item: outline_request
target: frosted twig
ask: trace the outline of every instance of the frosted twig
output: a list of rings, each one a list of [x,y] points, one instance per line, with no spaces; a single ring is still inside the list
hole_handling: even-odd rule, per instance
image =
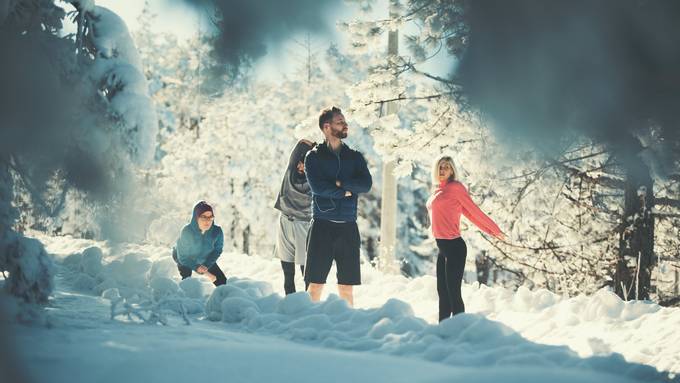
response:
[[[167,317],[163,312],[163,308],[169,304],[176,304],[179,308],[180,314],[185,324],[190,325],[191,323],[185,306],[181,299],[175,298],[161,298],[157,300],[145,295],[145,299],[138,303],[130,303],[124,297],[111,301],[111,320],[120,315],[126,315],[129,320],[138,319],[146,324],[154,324],[159,323],[165,326],[169,325]],[[144,315],[145,311],[149,313],[147,318]],[[120,307],[121,303],[123,307]]]
[[[191,323],[187,315],[186,309],[183,302],[181,300],[179,303],[181,315],[184,320],[186,325],[190,325]]]

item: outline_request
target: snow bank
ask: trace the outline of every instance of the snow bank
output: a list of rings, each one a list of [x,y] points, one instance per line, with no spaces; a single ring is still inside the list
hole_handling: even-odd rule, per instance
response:
[[[202,282],[191,278],[178,283],[171,278],[176,276],[176,265],[170,257],[162,257],[152,262],[147,255],[135,252],[127,253],[105,264],[102,250],[98,247],[89,247],[79,253],[72,254],[64,258],[61,263],[65,270],[64,276],[74,289],[99,295],[111,301],[113,305],[121,305],[127,308],[124,314],[139,313],[145,310],[169,310],[183,315],[203,312],[205,296]],[[112,316],[120,314],[113,309]]]
[[[214,321],[226,321],[228,327],[245,331],[271,333],[280,337],[338,348],[375,350],[393,348],[390,353],[408,355],[413,348],[419,357],[446,360],[439,348],[451,346],[442,339],[428,344],[428,338],[442,336],[428,332],[437,322],[436,278],[430,275],[411,279],[383,273],[364,264],[362,268],[363,285],[355,287],[355,304],[358,310],[350,310],[345,302],[330,294],[336,290],[332,276],[324,291],[321,304],[312,304],[307,294],[299,293],[282,298],[273,292],[283,295],[283,276],[278,259],[226,252],[218,261],[228,280],[227,285],[216,289],[202,278],[191,278],[179,283],[185,297],[199,298],[212,293],[205,304],[206,315]],[[511,341],[519,334],[528,341],[544,345],[569,347],[547,348],[546,355],[576,355],[582,358],[599,357],[608,365],[612,364],[609,358],[623,358],[630,363],[641,363],[655,367],[660,371],[680,373],[680,309],[664,308],[650,302],[624,302],[605,288],[590,296],[565,297],[543,290],[492,288],[474,283],[462,285],[468,320],[458,316],[451,321],[466,329],[468,337],[476,337],[481,344],[487,339],[477,330],[485,327],[494,335],[488,338],[492,345],[504,338],[500,335],[509,328],[516,335],[507,335]],[[127,253],[145,254],[160,276],[178,281],[179,277],[166,248],[148,245],[123,247],[111,254],[106,244],[89,241],[104,249],[104,271],[112,260],[122,261]],[[64,254],[74,250],[82,252],[87,242],[82,240],[39,237],[49,251],[62,260]],[[235,314],[224,315],[223,300],[238,297],[244,300],[231,300],[226,307]],[[470,346],[471,341],[462,334],[457,334],[465,348]],[[305,289],[300,275],[296,273],[298,291]],[[471,351],[485,353],[493,351],[480,347]],[[528,354],[540,361],[548,356]],[[506,347],[508,354],[517,353],[511,346]],[[456,354],[464,360],[468,356]],[[449,342],[459,338],[449,337]],[[516,346],[525,344],[518,340]],[[508,361],[514,356],[506,355]],[[440,327],[447,328],[447,322]]]
[[[49,296],[52,292],[54,285],[54,264],[43,246],[39,241],[5,229],[0,234],[0,269],[3,273],[0,283],[0,304],[5,317],[0,319],[19,322],[46,323],[47,318],[45,317],[42,304],[47,303]]]
[[[465,295],[467,311],[482,313],[491,319],[499,321],[509,326],[531,341],[554,345],[567,345],[581,357],[602,356],[618,353],[624,355],[627,360],[652,365],[663,371],[680,372],[680,334],[676,334],[671,329],[680,327],[680,310],[676,308],[663,308],[651,302],[637,301],[624,302],[610,290],[605,288],[590,296],[563,297],[544,290],[530,291],[526,289],[520,289],[515,293],[505,289],[473,285],[465,285]]]
[[[390,299],[379,307],[368,309],[351,309],[344,301],[333,295],[321,303],[312,303],[306,293],[296,293],[282,298],[275,294],[266,295],[262,283],[243,279],[215,289],[206,308],[209,318],[227,323],[230,328],[261,334],[274,335],[288,340],[342,350],[369,351],[393,355],[409,356],[453,366],[487,368],[503,367],[584,369],[648,381],[663,381],[663,375],[650,366],[626,362],[620,354],[582,358],[568,348],[538,344],[528,341],[510,327],[479,314],[461,314],[436,326],[414,316],[413,310],[408,303],[395,299]],[[536,296],[523,292],[516,296],[523,301],[522,297],[542,300],[541,295]]]

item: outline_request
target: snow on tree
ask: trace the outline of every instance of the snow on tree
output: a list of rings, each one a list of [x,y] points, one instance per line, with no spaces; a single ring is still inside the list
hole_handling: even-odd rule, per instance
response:
[[[305,63],[295,74],[281,78],[277,83],[259,82],[246,78],[234,82],[217,94],[205,94],[196,86],[210,81],[215,74],[206,72],[212,60],[206,37],[177,42],[178,49],[168,49],[167,37],[151,35],[141,30],[135,36],[147,43],[141,59],[149,63],[147,75],[157,91],[153,95],[157,105],[161,105],[161,124],[166,132],[161,134],[159,166],[149,173],[150,188],[154,191],[143,198],[141,203],[152,208],[155,219],[149,230],[148,239],[168,245],[173,244],[181,227],[190,217],[190,208],[196,200],[205,199],[213,203],[216,210],[216,223],[222,226],[225,233],[225,248],[265,256],[271,256],[274,243],[273,229],[278,213],[273,207],[289,152],[299,138],[307,138],[319,142],[323,139],[317,122],[319,110],[329,105],[347,106],[346,90],[352,81],[339,73],[342,68],[330,65],[337,57],[337,52],[333,47],[324,54],[313,52],[304,44]],[[377,194],[368,194],[359,204],[364,248],[371,259],[374,255],[377,234],[373,228],[377,227]],[[354,124],[348,142],[366,154],[372,169],[375,165],[370,138]],[[181,116],[185,114],[185,105],[195,105],[196,124],[194,128],[183,125]],[[202,51],[200,65],[187,67],[185,63],[196,62],[198,50]],[[353,111],[346,111],[351,123]],[[157,57],[166,57],[162,63]]]
[[[0,270],[9,273],[3,288],[28,303],[45,303],[52,288],[51,263],[40,243],[14,231],[13,226],[19,215],[11,203],[21,201],[34,208],[33,218],[22,222],[28,224],[55,219],[61,212],[74,208],[65,205],[71,200],[80,206],[83,201],[68,192],[81,191],[95,200],[107,201],[112,193],[121,197],[132,176],[133,164],[145,164],[153,155],[157,119],[149,99],[140,63],[123,22],[109,10],[95,6],[93,1],[74,1],[57,5],[53,1],[23,0],[3,4],[0,35],[0,50],[6,54],[0,65],[0,76],[3,84],[0,97],[2,143],[0,147],[0,177],[3,181],[0,202],[2,214],[0,225]],[[62,30],[67,13],[62,6],[76,8],[70,13],[76,21],[79,31],[74,35],[63,35]],[[92,212],[84,207],[74,218],[86,217]],[[102,209],[103,216],[113,213],[113,209]]]
[[[672,138],[673,129],[638,129],[636,135],[642,146],[633,142],[627,147],[639,152],[644,163],[627,161],[609,142],[567,133],[550,146],[550,155],[531,146],[512,141],[512,137],[497,135],[486,115],[472,107],[458,77],[444,78],[421,71],[417,67],[429,56],[444,48],[452,55],[462,55],[469,42],[468,12],[471,2],[461,1],[445,2],[413,0],[400,23],[415,22],[419,27],[417,34],[406,37],[412,47],[411,56],[403,55],[396,73],[385,65],[375,67],[366,80],[358,83],[351,94],[353,106],[366,118],[363,123],[371,129],[379,152],[385,147],[397,156],[404,175],[415,176],[438,155],[452,151],[460,166],[464,181],[477,201],[511,234],[511,242],[501,243],[478,236],[468,237],[487,260],[479,262],[505,271],[514,283],[528,283],[568,293],[593,291],[605,284],[632,294],[627,297],[645,297],[649,295],[650,273],[656,262],[650,259],[650,240],[677,244],[677,238],[667,224],[673,220],[677,199],[666,193],[677,188],[677,159],[667,156],[676,141],[663,141],[663,135]],[[663,188],[666,198],[654,199],[651,194],[655,188],[646,180],[643,188],[626,186],[633,166],[641,169],[648,165],[667,176],[654,178]],[[384,21],[353,23],[353,36],[374,36],[390,29],[389,23]],[[399,121],[383,117],[382,110],[386,102],[395,100],[402,104]],[[667,223],[662,235],[653,229],[652,200],[662,207],[665,213],[656,215]],[[522,100],[516,87],[509,91],[515,99],[497,104],[501,106]],[[620,254],[647,254],[640,259],[644,264],[639,267],[633,257]],[[502,65],[506,60],[490,59],[484,65]],[[399,75],[399,87],[391,86],[390,77]],[[426,191],[429,168],[420,184]],[[359,40],[358,47],[371,46]],[[670,258],[677,258],[677,252],[671,252]]]
[[[210,11],[216,31],[212,43],[219,65],[214,68],[218,74],[226,74],[230,77],[236,79],[256,61],[266,54],[269,45],[278,44],[298,32],[307,31],[318,33],[326,33],[328,26],[324,18],[334,6],[341,3],[337,0],[291,0],[284,2],[276,0],[261,0],[257,2],[242,0],[183,0],[188,4],[202,8],[211,5]]]
[[[85,12],[88,32],[84,37],[86,45],[95,57],[90,66],[89,75],[94,83],[99,84],[99,92],[107,101],[113,120],[117,122],[120,139],[130,158],[137,164],[148,163],[153,157],[157,127],[157,119],[154,107],[148,95],[147,84],[140,59],[135,46],[124,22],[118,15],[103,7],[96,7]]]

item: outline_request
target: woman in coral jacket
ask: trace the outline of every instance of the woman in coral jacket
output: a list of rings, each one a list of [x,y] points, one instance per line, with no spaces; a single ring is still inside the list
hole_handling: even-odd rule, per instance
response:
[[[430,213],[432,229],[439,251],[436,268],[437,280],[437,290],[439,298],[439,322],[452,316],[465,311],[461,290],[467,251],[466,245],[460,234],[460,219],[461,213],[482,231],[499,239],[504,239],[504,235],[494,221],[481,211],[472,200],[463,184],[458,181],[458,176],[453,159],[448,156],[443,156],[436,161],[433,170],[433,184],[437,185],[427,202],[427,207]]]

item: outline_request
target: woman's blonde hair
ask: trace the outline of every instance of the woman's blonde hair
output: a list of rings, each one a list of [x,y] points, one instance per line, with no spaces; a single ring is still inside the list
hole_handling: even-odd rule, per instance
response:
[[[449,178],[449,182],[458,180],[458,174],[453,158],[450,156],[441,156],[434,162],[433,167],[432,175],[433,187],[437,187],[440,183],[439,178],[439,168],[440,164],[444,162],[448,164],[452,168],[453,174]]]

